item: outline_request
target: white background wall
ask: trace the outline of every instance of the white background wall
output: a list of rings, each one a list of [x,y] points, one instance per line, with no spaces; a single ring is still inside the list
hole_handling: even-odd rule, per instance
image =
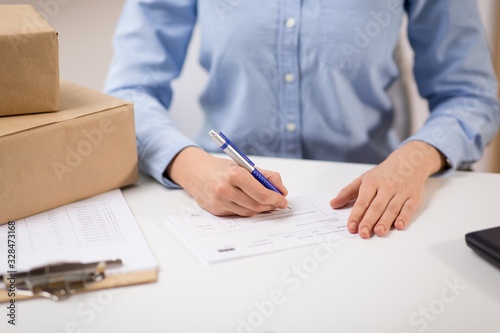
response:
[[[32,4],[52,25],[59,33],[61,78],[66,79],[97,90],[102,90],[108,67],[113,54],[111,40],[124,0],[20,0],[14,1],[0,0],[0,4],[17,4],[21,3]],[[206,81],[206,75],[198,64],[198,54],[200,41],[198,31],[195,31],[183,71],[180,78],[173,83],[174,91],[174,97],[171,112],[173,117],[188,136],[194,137],[200,128],[203,120],[203,115],[198,104],[198,98]],[[477,0],[491,46],[495,37],[496,8],[499,0]],[[426,112],[421,112],[415,115],[414,124],[418,125],[422,123],[426,116]],[[425,109],[425,102],[416,97],[412,100],[417,109]],[[487,161],[481,161],[474,169],[487,171]]]

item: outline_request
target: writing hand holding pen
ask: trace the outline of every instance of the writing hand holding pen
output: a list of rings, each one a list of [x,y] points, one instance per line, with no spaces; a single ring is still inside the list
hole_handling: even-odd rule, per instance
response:
[[[253,216],[259,213],[276,209],[284,209],[289,205],[285,197],[288,193],[281,180],[279,173],[260,169],[261,174],[274,185],[282,194],[277,193],[266,188],[246,170],[230,160],[215,157],[196,147],[187,147],[180,152],[169,165],[164,175],[181,186],[190,193],[200,206],[214,215],[223,216],[230,215]]]
[[[221,132],[218,133],[213,130],[210,130],[209,134],[212,140],[230,157],[240,166],[242,167],[252,174],[253,177],[262,184],[266,188],[282,195],[281,191],[274,186],[255,166],[255,164],[241,151]],[[290,208],[289,204],[287,208]]]

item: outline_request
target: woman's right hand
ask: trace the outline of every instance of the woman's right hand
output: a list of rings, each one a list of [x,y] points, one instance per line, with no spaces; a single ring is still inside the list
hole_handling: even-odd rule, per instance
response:
[[[279,173],[265,170],[258,169],[270,182],[277,187],[284,196],[266,188],[259,182],[246,170],[231,160],[215,157],[196,147],[186,147],[172,160],[164,175],[188,191],[202,208],[215,215],[222,216],[230,215],[251,216],[259,213],[276,209],[284,209],[289,205],[285,197],[289,193],[283,185]]]

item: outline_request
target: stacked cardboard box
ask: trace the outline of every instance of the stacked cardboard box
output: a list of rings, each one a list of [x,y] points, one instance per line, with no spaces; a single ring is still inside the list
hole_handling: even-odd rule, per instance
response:
[[[36,11],[31,5],[2,5],[0,11],[0,116],[55,111],[59,108],[59,73],[58,50],[58,34]]]
[[[51,87],[46,90],[36,87],[48,85],[58,73],[53,56],[48,56],[43,62],[38,62],[18,64],[18,68],[7,68],[8,80],[0,75],[0,104],[9,106],[2,109],[4,113],[17,116],[0,116],[0,224],[25,217],[104,192],[134,183],[138,179],[137,154],[135,138],[133,104],[77,85],[69,82],[57,80],[57,88]],[[0,73],[6,69],[1,67],[4,61],[15,63],[16,54],[0,45]],[[53,48],[53,38],[28,37],[30,41],[40,38],[35,44],[42,50]],[[0,6],[0,13],[5,13],[6,7],[16,13],[30,6]],[[20,85],[25,89],[24,101],[16,94]],[[34,113],[59,108],[57,112]],[[32,89],[25,85],[28,76]],[[47,103],[55,107],[46,108]],[[21,31],[18,26],[13,31]],[[5,41],[0,36],[0,44]],[[57,97],[54,103],[54,96],[57,91]],[[22,25],[27,21],[19,21]],[[24,44],[25,50],[30,48]]]

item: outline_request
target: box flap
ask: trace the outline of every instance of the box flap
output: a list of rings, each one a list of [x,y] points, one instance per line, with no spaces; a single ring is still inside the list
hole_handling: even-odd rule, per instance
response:
[[[52,26],[36,11],[32,5],[0,5],[0,35],[32,34],[37,33],[55,32]]]
[[[14,116],[0,117],[0,137],[27,130],[33,128],[41,126],[64,121],[126,105],[132,105],[132,103],[110,96],[94,90],[82,87],[76,84],[61,80],[60,87],[60,104],[59,111],[55,112]]]

